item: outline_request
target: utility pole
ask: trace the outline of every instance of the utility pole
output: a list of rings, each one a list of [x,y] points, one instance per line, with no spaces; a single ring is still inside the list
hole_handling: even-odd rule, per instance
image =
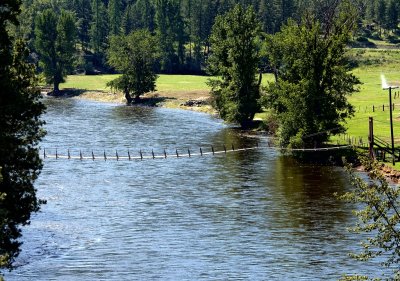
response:
[[[392,89],[395,89],[399,87],[395,86],[389,86],[385,88],[383,88],[384,90],[388,89],[389,91],[389,98],[390,116],[390,122],[391,140],[392,160],[393,165],[395,165],[395,160],[394,143],[394,137],[393,128],[393,124],[392,109],[393,111],[392,102]]]

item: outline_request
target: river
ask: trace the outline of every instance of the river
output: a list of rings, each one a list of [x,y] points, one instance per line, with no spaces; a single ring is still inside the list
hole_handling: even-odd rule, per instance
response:
[[[16,262],[16,270],[4,273],[7,281],[44,280],[295,280],[336,280],[346,273],[370,273],[376,266],[357,263],[347,253],[358,250],[358,237],[345,229],[356,222],[351,213],[352,207],[335,199],[333,193],[349,190],[347,175],[341,168],[300,164],[272,149],[257,150],[199,157],[127,161],[106,161],[46,159],[42,173],[36,183],[39,198],[48,200],[39,213],[33,215],[31,225],[24,227],[22,252]],[[123,153],[129,148],[132,154],[141,150],[148,155],[152,149],[159,154],[165,149],[169,153],[175,153],[175,148],[184,151],[233,144],[237,147],[259,145],[266,147],[266,139],[247,138],[214,117],[201,113],[160,108],[132,107],[70,99],[45,99],[48,109],[44,117],[48,134],[40,145],[50,151],[58,148],[59,153],[71,148],[71,153],[90,154],[93,148],[95,155]]]

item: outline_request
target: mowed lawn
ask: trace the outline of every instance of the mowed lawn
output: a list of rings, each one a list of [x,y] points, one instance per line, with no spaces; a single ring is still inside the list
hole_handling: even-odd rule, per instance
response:
[[[352,71],[361,80],[360,91],[349,97],[349,101],[353,104],[356,110],[355,116],[347,121],[348,135],[357,138],[362,138],[366,143],[368,135],[368,117],[374,117],[374,130],[376,135],[388,141],[390,140],[389,109],[388,90],[383,90],[382,87],[381,75],[385,77],[389,85],[400,85],[400,49],[389,50],[379,49],[351,49],[352,56],[359,62],[359,66]],[[181,75],[160,75],[156,83],[156,88],[161,94],[166,93],[171,96],[175,93],[178,95],[187,92],[192,92],[192,97],[198,95],[204,96],[204,94],[209,92],[210,88],[207,84],[209,76]],[[95,75],[91,76],[79,75],[68,76],[66,83],[59,85],[63,88],[73,88],[82,89],[90,91],[100,91],[109,92],[112,90],[105,84],[115,78],[119,75]],[[400,98],[396,96],[400,92],[400,88],[392,91],[395,108],[393,116],[394,118],[394,130],[395,140],[400,147]],[[271,74],[263,75],[263,86],[269,82],[274,80]],[[255,117],[263,117],[267,114],[259,114]],[[333,141],[338,140],[335,137]],[[373,105],[375,109],[373,113]]]
[[[209,77],[205,76],[185,75],[160,75],[157,80],[156,85],[157,91],[164,91],[168,92],[173,91],[197,91],[210,90],[206,83]],[[92,91],[112,91],[107,85],[108,82],[118,77],[119,75],[72,75],[68,76],[66,82],[60,85],[60,88],[71,88],[82,89]]]

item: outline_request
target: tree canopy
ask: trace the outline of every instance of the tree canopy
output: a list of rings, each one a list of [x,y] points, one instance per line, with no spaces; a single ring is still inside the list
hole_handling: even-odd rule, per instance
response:
[[[258,73],[258,65],[261,59],[259,50],[260,44],[261,26],[252,7],[245,9],[240,5],[236,5],[233,9],[221,16],[218,16],[212,30],[210,39],[212,52],[208,62],[208,68],[210,73],[219,77],[216,79],[210,79],[210,84],[212,88],[211,93],[215,100],[215,106],[222,118],[227,121],[239,123],[243,127],[248,127],[254,116],[260,109],[259,103],[260,93],[260,82],[255,75]]]
[[[37,50],[40,56],[40,60],[47,83],[53,83],[54,87],[54,93],[57,94],[59,90],[59,84],[64,81],[65,76],[72,71],[75,58],[76,49],[75,48],[77,29],[75,25],[75,19],[72,13],[62,10],[59,18],[52,9],[47,9],[37,16],[36,20],[35,35],[36,35],[35,44]]]
[[[29,53],[24,43],[19,39],[13,44],[6,28],[10,24],[17,24],[16,16],[19,12],[20,1],[12,0],[5,0],[0,3],[0,84],[2,88],[0,92],[0,165],[1,169],[0,196],[0,266],[11,268],[14,259],[20,251],[20,243],[18,239],[21,235],[20,226],[29,223],[31,212],[38,211],[40,203],[36,196],[36,191],[33,184],[41,169],[42,165],[38,152],[38,143],[45,134],[41,128],[43,123],[40,119],[40,115],[44,112],[44,106],[40,101],[40,93],[37,83],[34,66],[27,63]]]
[[[353,14],[349,13],[349,7],[345,13],[340,13],[332,16],[331,20],[323,24],[312,15],[305,16],[300,24],[291,21],[283,27],[282,31],[273,36],[268,37],[267,42],[268,58],[274,70],[276,79],[275,83],[270,83],[266,90],[267,94],[265,105],[273,109],[280,124],[279,134],[281,146],[302,147],[311,147],[318,146],[328,139],[330,135],[344,132],[343,122],[354,113],[353,107],[347,100],[347,96],[357,91],[357,85],[361,82],[351,73],[346,56],[346,45],[349,41],[355,23]]]
[[[110,46],[108,54],[108,63],[122,73],[122,75],[116,79],[112,81],[109,85],[113,88],[124,92],[128,105],[134,101],[137,102],[142,94],[155,90],[155,84],[157,77],[154,71],[154,65],[158,55],[158,51],[155,38],[146,30],[138,30],[126,36],[123,35],[111,37]]]
[[[378,260],[383,266],[389,268],[393,274],[389,275],[380,275],[387,280],[399,280],[400,276],[400,270],[398,266],[400,259],[400,254],[399,250],[400,244],[400,190],[397,186],[388,183],[381,171],[378,163],[365,159],[361,161],[367,172],[370,180],[367,182],[355,174],[349,166],[348,170],[354,189],[344,194],[337,196],[342,200],[351,203],[355,203],[359,208],[354,212],[358,219],[356,225],[349,230],[353,232],[365,236],[361,243],[362,249],[357,253],[350,253],[353,258],[360,261]],[[366,276],[354,276],[350,275],[344,280],[373,280]],[[374,277],[378,277],[375,272]]]

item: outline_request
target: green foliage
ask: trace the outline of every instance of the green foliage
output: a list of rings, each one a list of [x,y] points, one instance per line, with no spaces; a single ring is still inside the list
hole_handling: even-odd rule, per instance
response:
[[[362,163],[368,172],[370,180],[366,181],[355,175],[352,169],[348,168],[350,176],[354,189],[338,197],[342,200],[353,203],[360,204],[362,208],[354,212],[358,219],[356,226],[351,229],[352,232],[360,234],[366,234],[367,236],[361,244],[363,248],[361,252],[350,254],[357,260],[364,261],[376,259],[382,262],[382,266],[391,268],[393,273],[390,280],[399,280],[400,276],[400,271],[398,266],[400,261],[400,195],[400,190],[397,186],[388,183],[380,170],[379,164],[366,159],[362,159]],[[345,280],[362,280],[349,277]]]
[[[108,5],[108,9],[109,25],[110,35],[116,35],[120,34],[121,30],[120,28],[121,26],[121,21],[122,17],[121,17],[123,5],[122,0],[110,0]]]
[[[108,46],[107,41],[108,32],[109,28],[107,12],[106,8],[101,0],[92,0],[92,20],[89,33],[90,37],[90,44],[92,48],[95,55],[101,60],[106,52]]]
[[[35,43],[36,49],[40,56],[40,60],[47,83],[53,83],[54,87],[54,92],[58,94],[59,88],[59,84],[64,81],[65,76],[72,71],[73,63],[75,60],[76,49],[75,48],[75,43],[77,35],[77,29],[75,25],[75,19],[72,13],[62,10],[59,18],[52,9],[47,9],[37,16],[36,21],[35,34],[36,38]]]
[[[343,121],[354,114],[353,106],[347,101],[347,96],[356,91],[360,80],[350,73],[346,56],[346,45],[349,41],[354,25],[354,16],[347,8],[347,12],[334,15],[329,24],[322,25],[314,16],[306,16],[299,25],[292,21],[283,27],[282,31],[273,36],[267,38],[267,47],[269,60],[274,70],[276,82],[269,85],[266,89],[267,94],[264,100],[266,107],[272,108],[280,121],[279,137],[282,146],[299,147],[315,147],[328,140],[330,135],[344,132]]]
[[[180,3],[176,0],[155,0],[155,14],[156,32],[161,55],[161,71],[167,73],[177,73],[184,60],[185,53],[184,50],[184,45],[186,41],[186,37],[183,19],[181,15],[181,8]]]
[[[42,165],[38,152],[38,143],[44,134],[40,126],[44,123],[39,119],[44,110],[44,106],[40,101],[41,96],[37,84],[34,66],[25,62],[29,54],[24,44],[19,40],[12,44],[6,28],[6,24],[17,24],[16,17],[19,11],[20,1],[10,0],[3,0],[0,4],[0,83],[1,87],[0,96],[0,165],[1,169],[0,175],[0,267],[12,267],[12,262],[20,251],[18,239],[21,235],[20,226],[28,223],[32,212],[38,211],[40,203],[36,197],[36,193],[33,183],[40,171]]]
[[[252,7],[245,9],[240,5],[236,5],[235,7],[224,15],[217,17],[210,38],[212,53],[208,61],[210,73],[220,76],[221,79],[210,79],[210,84],[212,88],[211,93],[215,100],[215,106],[222,118],[227,121],[239,123],[243,127],[249,126],[256,112],[260,110],[259,102],[260,92],[260,87],[259,82],[256,77],[260,60],[260,39],[261,29],[260,24]]]
[[[129,104],[133,101],[131,96],[132,94],[137,102],[141,94],[155,90],[155,84],[157,77],[153,69],[155,62],[158,57],[157,43],[154,37],[146,30],[137,30],[126,36],[115,36],[111,37],[108,55],[108,61],[111,66],[115,67],[118,71],[122,72],[122,75],[109,83],[112,88],[123,91]]]

